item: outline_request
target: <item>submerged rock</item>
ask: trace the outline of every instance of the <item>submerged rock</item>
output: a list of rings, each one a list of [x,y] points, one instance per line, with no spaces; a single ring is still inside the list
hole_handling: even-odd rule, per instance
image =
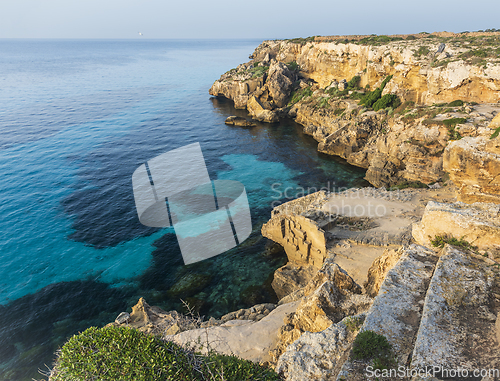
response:
[[[211,276],[207,274],[193,273],[188,273],[181,277],[167,292],[170,296],[176,298],[190,296],[201,290],[207,286],[211,280]]]

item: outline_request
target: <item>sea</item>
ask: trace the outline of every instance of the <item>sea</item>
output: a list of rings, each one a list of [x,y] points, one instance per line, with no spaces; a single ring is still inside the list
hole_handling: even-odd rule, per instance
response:
[[[273,272],[287,261],[283,250],[259,234],[261,227],[269,218],[273,206],[316,190],[365,185],[363,170],[351,166],[339,159],[318,153],[316,142],[291,120],[248,127],[227,126],[224,122],[229,115],[247,116],[246,110],[236,110],[231,101],[212,97],[208,94],[209,87],[225,72],[247,60],[261,40],[0,40],[0,380],[45,380],[44,374],[53,364],[55,353],[69,337],[91,326],[102,326],[113,321],[120,312],[127,311],[143,296],[148,304],[186,313],[185,302],[199,316],[217,318],[231,311],[261,303],[277,301],[271,286]],[[132,174],[141,165],[160,154],[199,142],[211,180],[236,180],[245,186],[251,212],[252,232],[249,237],[231,250],[200,262],[184,265],[174,228],[150,228],[139,222],[133,195]]]

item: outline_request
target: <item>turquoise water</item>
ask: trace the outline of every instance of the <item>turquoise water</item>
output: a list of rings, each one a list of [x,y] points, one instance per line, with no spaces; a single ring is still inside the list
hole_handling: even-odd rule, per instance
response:
[[[251,129],[225,126],[224,121],[228,115],[245,115],[245,111],[233,109],[231,102],[210,98],[208,88],[222,73],[244,62],[260,41],[76,41],[0,40],[0,232],[0,380],[30,380],[44,364],[51,365],[54,351],[71,335],[92,325],[102,325],[113,320],[118,313],[131,307],[143,295],[149,303],[168,309],[183,309],[179,298],[188,299],[204,315],[220,316],[232,310],[276,299],[269,285],[274,270],[285,262],[284,252],[274,249],[258,232],[268,216],[278,193],[272,189],[293,191],[313,186],[349,186],[362,184],[363,172],[315,151],[316,143],[291,121],[270,125],[261,124]],[[202,262],[184,267],[173,229],[150,229],[139,223],[132,194],[131,175],[138,166],[157,155],[199,141],[212,179],[237,180],[245,185],[252,214],[253,233],[244,243],[226,253]],[[174,287],[180,280],[188,284],[182,291]]]

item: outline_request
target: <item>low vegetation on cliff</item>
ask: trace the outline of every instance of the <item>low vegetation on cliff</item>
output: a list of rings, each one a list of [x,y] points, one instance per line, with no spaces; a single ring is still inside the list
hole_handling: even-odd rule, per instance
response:
[[[442,159],[445,149],[451,142],[469,138],[496,138],[500,133],[500,126],[490,123],[500,109],[500,32],[490,30],[485,32],[461,33],[422,33],[411,35],[383,36],[340,36],[268,41],[263,42],[250,57],[251,61],[241,65],[225,74],[210,89],[210,94],[234,100],[235,108],[246,108],[253,120],[273,123],[288,116],[304,126],[304,131],[318,141],[318,152],[343,157],[348,163],[366,169],[366,178],[372,185],[390,187],[412,184],[431,184],[445,180]]]
[[[95,380],[108,381],[125,380],[136,381],[167,380],[177,381],[186,380],[206,381],[273,380],[282,379],[272,370],[249,361],[240,359],[236,357],[213,353],[206,355],[201,355],[155,336],[146,334],[131,328],[110,326],[103,328],[92,327],[78,335],[72,336],[59,352],[56,366],[50,378],[51,381],[80,381]]]

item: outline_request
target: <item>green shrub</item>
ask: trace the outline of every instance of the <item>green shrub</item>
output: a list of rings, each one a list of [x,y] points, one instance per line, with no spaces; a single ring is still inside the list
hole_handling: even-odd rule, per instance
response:
[[[376,36],[378,35],[371,35],[370,37],[366,37],[358,41],[354,41],[355,43],[365,45],[381,45],[386,44],[393,41],[399,41],[404,39],[400,37],[391,37],[384,35]]]
[[[367,330],[359,333],[354,341],[352,349],[352,355],[353,359],[358,360],[369,359],[381,354],[387,353],[391,349],[391,345],[387,340],[385,336],[381,335],[369,330]]]
[[[447,104],[448,107],[460,107],[464,105],[464,102],[461,100],[455,100]]]
[[[497,137],[498,135],[499,137],[500,131],[500,127],[498,127],[491,136],[490,139],[493,139]]]
[[[256,78],[261,77],[268,71],[269,67],[270,66],[256,66],[251,69],[248,71],[252,74],[252,78]]]
[[[299,44],[304,45],[309,42],[314,42],[315,37],[313,36],[305,38],[296,38],[285,40],[292,43],[296,43]]]
[[[367,94],[361,99],[359,103],[360,105],[364,105],[367,107],[372,107],[372,106],[377,100],[381,98],[382,91],[379,87],[373,91]]]
[[[372,359],[373,361],[374,368],[379,369],[384,369],[394,364],[391,344],[388,341],[386,337],[369,330],[358,333],[353,343],[351,358],[355,360],[367,360]]]
[[[390,107],[394,109],[400,106],[401,102],[398,96],[394,94],[387,94],[383,96],[373,104],[373,110],[376,111]]]
[[[374,103],[376,103],[381,97],[383,91],[388,82],[392,79],[393,75],[389,75],[391,76],[386,77],[382,83],[378,88],[373,91],[368,93],[361,99],[359,103],[360,105],[364,105],[367,107],[372,107]]]
[[[412,40],[416,40],[416,37],[412,35],[408,35],[410,36],[407,36],[406,40],[408,41]]]
[[[451,118],[449,119],[443,120],[443,124],[447,127],[448,127],[449,135],[449,140],[459,140],[463,137],[461,135],[455,128],[457,124],[461,124],[466,122],[466,118]]]
[[[354,76],[347,84],[347,89],[353,90],[357,90],[360,89],[359,84],[361,80],[361,77],[359,76]]]
[[[354,91],[353,93],[349,95],[349,98],[355,100],[359,100],[363,98],[365,94],[361,92]]]
[[[299,69],[299,66],[296,61],[293,61],[289,63],[288,62],[287,67],[288,67],[290,71],[295,71]]]
[[[318,103],[317,107],[322,108],[329,108],[330,106],[329,102],[329,98],[321,98],[319,102]]]
[[[400,190],[408,188],[428,188],[428,185],[425,184],[419,181],[412,182],[404,181],[390,187],[389,190]]]
[[[430,52],[429,48],[426,46],[420,46],[418,50],[415,55],[418,56],[423,56],[421,55],[427,56]]]
[[[356,316],[349,316],[351,317],[347,317],[344,321],[345,326],[352,332],[359,330],[363,323],[363,318]]]
[[[207,380],[280,380],[279,376],[272,370],[249,361],[239,359],[233,356],[227,356],[213,353],[207,356],[202,356],[186,350],[171,342],[166,342],[155,336],[145,334],[131,328],[110,326],[102,328],[91,327],[82,333],[74,336],[62,347],[58,356],[56,368],[52,377],[53,381],[85,381],[89,380],[110,381],[141,381],[170,380],[174,381]]]
[[[455,126],[455,125],[464,123],[468,120],[465,118],[451,118],[449,119],[443,120],[443,124],[446,126]]]
[[[462,237],[459,239],[455,238],[451,236],[443,235],[439,235],[431,239],[431,244],[435,247],[443,248],[446,244],[448,244],[465,249],[475,251],[477,250],[477,247],[472,245]]]
[[[311,96],[313,92],[310,87],[306,87],[308,88],[300,88],[293,92],[290,99],[289,104],[290,105],[294,104],[298,102],[303,99]]]

